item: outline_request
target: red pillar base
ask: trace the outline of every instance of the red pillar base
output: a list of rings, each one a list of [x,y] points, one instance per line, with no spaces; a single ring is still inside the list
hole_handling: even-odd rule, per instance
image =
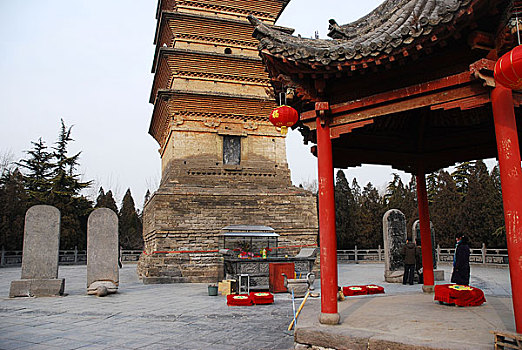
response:
[[[340,320],[340,314],[338,313],[321,313],[319,317],[319,322],[322,324],[332,325],[336,325],[339,324]]]
[[[425,293],[434,293],[434,285],[423,285],[422,287],[422,291]]]

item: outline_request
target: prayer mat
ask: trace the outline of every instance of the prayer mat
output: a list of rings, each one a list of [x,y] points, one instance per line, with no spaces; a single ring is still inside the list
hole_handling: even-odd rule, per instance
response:
[[[252,299],[253,303],[257,305],[262,304],[269,304],[274,303],[274,295],[268,292],[250,292],[250,298]]]
[[[371,284],[373,285],[368,285],[366,286],[367,290],[367,294],[381,294],[385,293],[384,288],[384,287]]]
[[[344,296],[367,295],[367,286],[363,285],[359,285],[361,286],[351,286],[343,287],[342,289]]]
[[[453,284],[446,284],[442,285],[435,285],[435,293],[434,300],[436,300],[440,303],[454,304],[458,306],[478,306],[486,302],[483,291],[478,288],[469,286]]]
[[[238,294],[240,295],[234,294],[229,294],[231,295],[227,295],[227,305],[230,306],[250,306],[254,303],[248,294]]]

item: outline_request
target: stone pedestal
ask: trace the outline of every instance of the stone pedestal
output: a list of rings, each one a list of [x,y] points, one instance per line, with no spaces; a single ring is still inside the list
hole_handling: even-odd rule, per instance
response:
[[[145,251],[140,258],[137,271],[144,284],[161,283],[215,283],[224,278],[224,258],[218,251],[223,241],[222,228],[229,225],[267,225],[273,227],[279,235],[279,246],[294,246],[286,250],[289,256],[294,256],[300,251],[300,245],[317,245],[317,222],[315,198],[311,193],[291,186],[282,189],[264,188],[251,183],[250,188],[242,188],[238,186],[233,190],[228,188],[190,187],[176,186],[160,188],[153,196],[144,209],[144,231]]]
[[[59,239],[60,241],[60,213],[58,209],[52,206],[44,205],[36,205],[27,210],[25,221],[21,280],[11,282],[9,297],[48,296],[54,296],[63,295],[65,283],[64,279],[58,279]]]
[[[65,286],[65,279],[26,279],[24,280],[20,280],[12,281],[10,288],[9,297],[31,297],[35,296],[39,297],[56,296],[63,295]]]
[[[434,270],[434,280],[437,281],[444,281],[444,270]]]

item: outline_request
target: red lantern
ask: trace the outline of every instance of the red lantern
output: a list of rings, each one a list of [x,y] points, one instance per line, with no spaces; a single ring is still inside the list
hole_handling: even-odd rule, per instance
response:
[[[496,62],[494,70],[494,77],[496,82],[502,85],[507,88],[514,90],[518,90],[522,89],[522,46],[517,46],[512,50],[505,54]]]
[[[291,107],[286,105],[282,105],[273,110],[269,118],[270,122],[275,126],[281,128],[281,135],[287,135],[287,128],[292,126],[298,121],[299,117],[298,113],[295,109]]]

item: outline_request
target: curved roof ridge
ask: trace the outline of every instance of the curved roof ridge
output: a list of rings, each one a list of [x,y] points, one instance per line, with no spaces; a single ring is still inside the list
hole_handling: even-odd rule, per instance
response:
[[[329,35],[332,39],[311,39],[288,35],[267,26],[253,16],[249,16],[249,20],[256,27],[253,36],[260,40],[260,49],[267,49],[272,54],[278,54],[293,60],[310,64],[318,63],[324,65],[328,65],[333,62],[352,60],[358,60],[368,57],[390,54],[404,46],[411,44],[422,36],[426,37],[437,28],[437,32],[444,30],[441,26],[471,14],[463,10],[472,3],[472,0],[386,0],[374,10],[365,16],[351,23],[343,25],[338,25],[335,20],[330,20]]]

